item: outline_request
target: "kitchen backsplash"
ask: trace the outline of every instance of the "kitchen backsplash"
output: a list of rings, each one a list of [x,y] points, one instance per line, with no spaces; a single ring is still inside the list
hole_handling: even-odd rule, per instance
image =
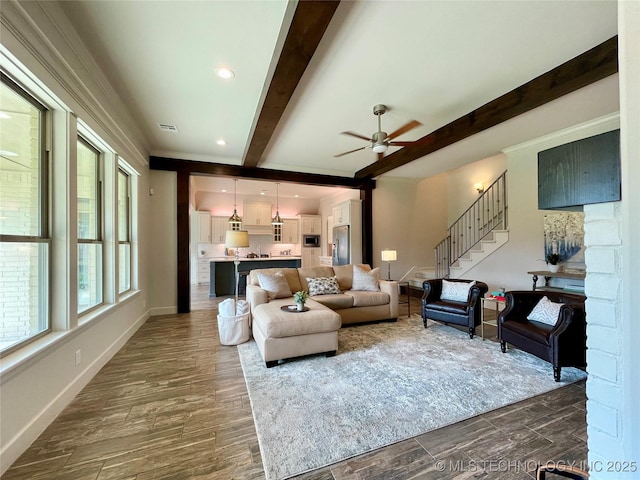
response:
[[[272,238],[266,235],[250,235],[250,247],[246,248],[241,248],[239,253],[240,257],[244,257],[251,252],[265,254],[269,254],[273,257],[275,256],[288,255],[301,256],[300,244],[279,244],[273,243]],[[225,256],[225,244],[198,244],[198,249],[197,256],[202,257],[221,257]]]

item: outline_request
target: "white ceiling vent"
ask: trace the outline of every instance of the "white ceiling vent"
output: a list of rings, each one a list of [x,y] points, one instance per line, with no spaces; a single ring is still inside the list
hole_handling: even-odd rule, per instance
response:
[[[172,132],[178,132],[178,130],[177,126],[169,124],[158,123],[159,128],[163,131]]]

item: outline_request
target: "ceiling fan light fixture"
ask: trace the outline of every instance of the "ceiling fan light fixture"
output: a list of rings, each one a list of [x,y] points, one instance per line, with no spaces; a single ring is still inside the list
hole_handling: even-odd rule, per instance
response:
[[[374,144],[372,148],[373,152],[378,153],[385,153],[389,146],[384,143],[376,143],[378,144]]]

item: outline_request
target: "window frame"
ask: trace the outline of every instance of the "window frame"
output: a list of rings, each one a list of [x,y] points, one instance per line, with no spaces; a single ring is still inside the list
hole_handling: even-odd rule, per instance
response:
[[[117,187],[116,191],[116,195],[119,200],[120,192],[120,183],[119,181],[121,173],[126,178],[126,203],[127,229],[126,240],[120,240],[120,209],[117,210],[117,226],[118,224],[117,241],[118,247],[121,245],[129,245],[129,260],[127,264],[129,283],[127,288],[121,290],[120,281],[120,274],[119,267],[120,263],[118,263],[118,269],[117,292],[119,296],[124,295],[132,290],[132,267],[133,263],[132,250],[132,203],[131,199],[132,193],[132,174],[126,171],[121,164],[117,166],[116,183]],[[118,255],[121,253],[118,248]]]
[[[52,332],[52,318],[51,314],[52,292],[52,255],[51,228],[50,223],[52,218],[51,209],[51,171],[50,164],[51,160],[49,144],[50,138],[51,110],[25,87],[21,85],[0,69],[0,83],[21,97],[39,111],[38,128],[38,160],[39,168],[38,191],[38,235],[24,235],[4,234],[0,232],[0,243],[25,243],[46,246],[46,259],[39,258],[39,267],[38,280],[46,283],[45,287],[39,286],[38,291],[38,323],[44,327],[38,333],[31,335],[0,351],[0,358],[6,356],[47,335]]]
[[[105,183],[104,174],[104,152],[84,137],[82,133],[77,134],[76,152],[78,143],[82,143],[87,148],[93,151],[96,155],[97,170],[96,183],[96,211],[97,215],[96,238],[81,238],[79,228],[77,234],[77,251],[79,252],[79,245],[101,245],[99,268],[100,266],[99,284],[100,298],[99,302],[83,310],[80,310],[80,278],[79,271],[80,261],[78,252],[78,273],[76,289],[78,294],[77,309],[77,314],[79,318],[84,316],[99,308],[105,304],[106,265],[105,260],[105,236],[104,227],[105,223],[104,196],[104,187]],[[76,215],[76,223],[79,223],[80,211],[78,207]],[[76,191],[76,201],[79,205],[80,198]],[[77,152],[76,154],[76,163],[77,161]]]

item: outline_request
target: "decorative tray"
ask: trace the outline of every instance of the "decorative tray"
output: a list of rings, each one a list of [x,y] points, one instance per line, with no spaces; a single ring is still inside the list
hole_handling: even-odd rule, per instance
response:
[[[281,310],[293,313],[302,313],[310,310],[308,307],[304,306],[302,311],[297,310],[297,305],[284,305],[286,306],[281,306]]]

